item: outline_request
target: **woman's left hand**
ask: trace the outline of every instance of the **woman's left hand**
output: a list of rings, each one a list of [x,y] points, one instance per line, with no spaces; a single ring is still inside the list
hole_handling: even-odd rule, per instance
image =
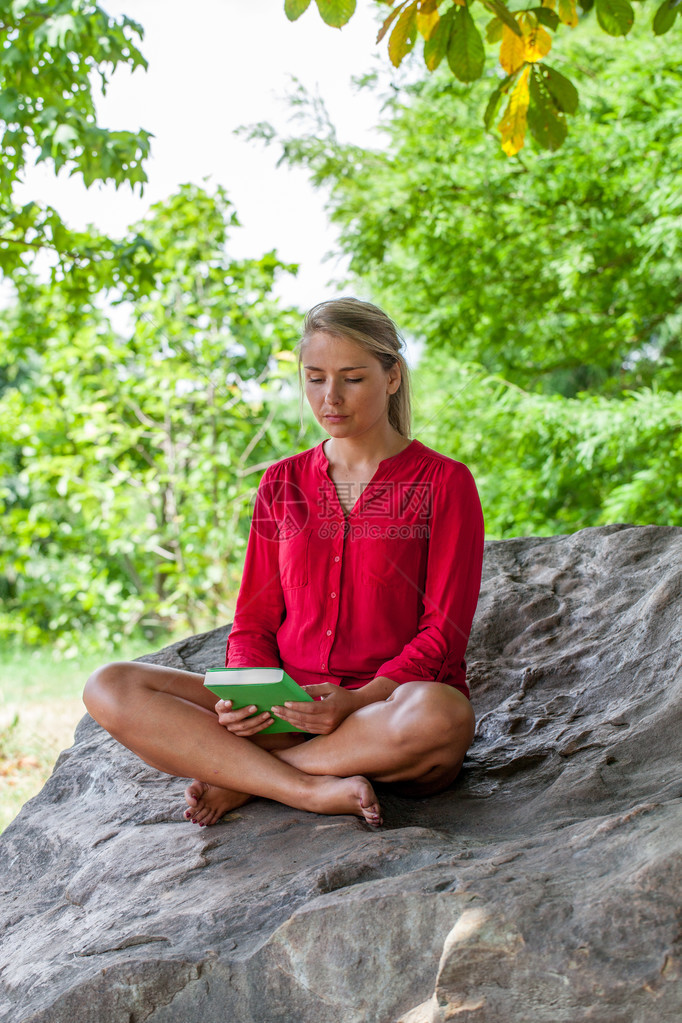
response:
[[[286,702],[284,706],[272,706],[272,714],[303,730],[312,734],[328,734],[334,731],[340,723],[361,705],[352,692],[331,683],[302,686],[314,699],[314,703],[302,702]]]

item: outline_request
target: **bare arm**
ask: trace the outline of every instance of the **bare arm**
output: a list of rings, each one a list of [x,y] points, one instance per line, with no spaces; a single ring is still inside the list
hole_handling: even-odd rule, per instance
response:
[[[379,676],[359,689],[350,691],[357,702],[357,708],[376,702],[386,700],[397,687],[398,689],[398,683],[384,676]]]

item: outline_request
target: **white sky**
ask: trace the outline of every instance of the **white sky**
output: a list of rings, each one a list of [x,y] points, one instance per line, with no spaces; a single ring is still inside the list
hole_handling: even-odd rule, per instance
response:
[[[297,131],[284,95],[292,89],[290,77],[293,73],[309,90],[322,95],[341,140],[376,146],[382,142],[373,127],[379,120],[379,100],[366,90],[357,92],[350,78],[379,68],[388,80],[391,73],[384,42],[376,46],[377,18],[375,5],[362,0],[349,24],[340,30],[324,25],[314,3],[295,24],[287,21],[282,0],[102,0],[102,6],[113,15],[127,14],[142,24],[146,32],[140,47],[149,63],[149,71],[118,71],[99,107],[101,124],[116,129],[145,129],[153,133],[151,158],[145,166],[150,180],[141,199],[127,187],[82,186],[81,178],[56,175],[46,167],[34,168],[16,197],[22,202],[34,198],[53,204],[72,227],[92,224],[115,235],[144,214],[150,204],[170,195],[183,181],[224,185],[243,226],[235,230],[228,246],[231,255],[257,257],[274,247],[283,261],[301,263],[298,279],[282,280],[277,292],[284,298],[305,308],[338,292],[326,283],[343,272],[343,264],[322,259],[334,245],[334,234],[323,213],[324,194],[313,191],[303,170],[274,169],[279,148],[237,138],[233,133],[238,126],[267,120],[284,134]]]

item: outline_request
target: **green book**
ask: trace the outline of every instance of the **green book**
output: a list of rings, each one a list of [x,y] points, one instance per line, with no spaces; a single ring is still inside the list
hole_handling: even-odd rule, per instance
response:
[[[279,667],[234,668],[224,667],[207,670],[203,684],[221,699],[231,700],[234,710],[254,705],[258,708],[253,716],[266,711],[271,711],[273,705],[283,706],[285,701],[302,701],[313,702],[313,698]],[[275,717],[272,724],[257,734],[268,734],[304,730]]]

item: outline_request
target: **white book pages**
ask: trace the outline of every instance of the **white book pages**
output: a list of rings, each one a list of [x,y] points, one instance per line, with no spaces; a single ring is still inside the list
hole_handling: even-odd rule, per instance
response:
[[[263,684],[281,681],[283,674],[283,668],[270,668],[258,667],[256,668],[224,669],[210,669],[206,674],[205,681],[214,684]]]

